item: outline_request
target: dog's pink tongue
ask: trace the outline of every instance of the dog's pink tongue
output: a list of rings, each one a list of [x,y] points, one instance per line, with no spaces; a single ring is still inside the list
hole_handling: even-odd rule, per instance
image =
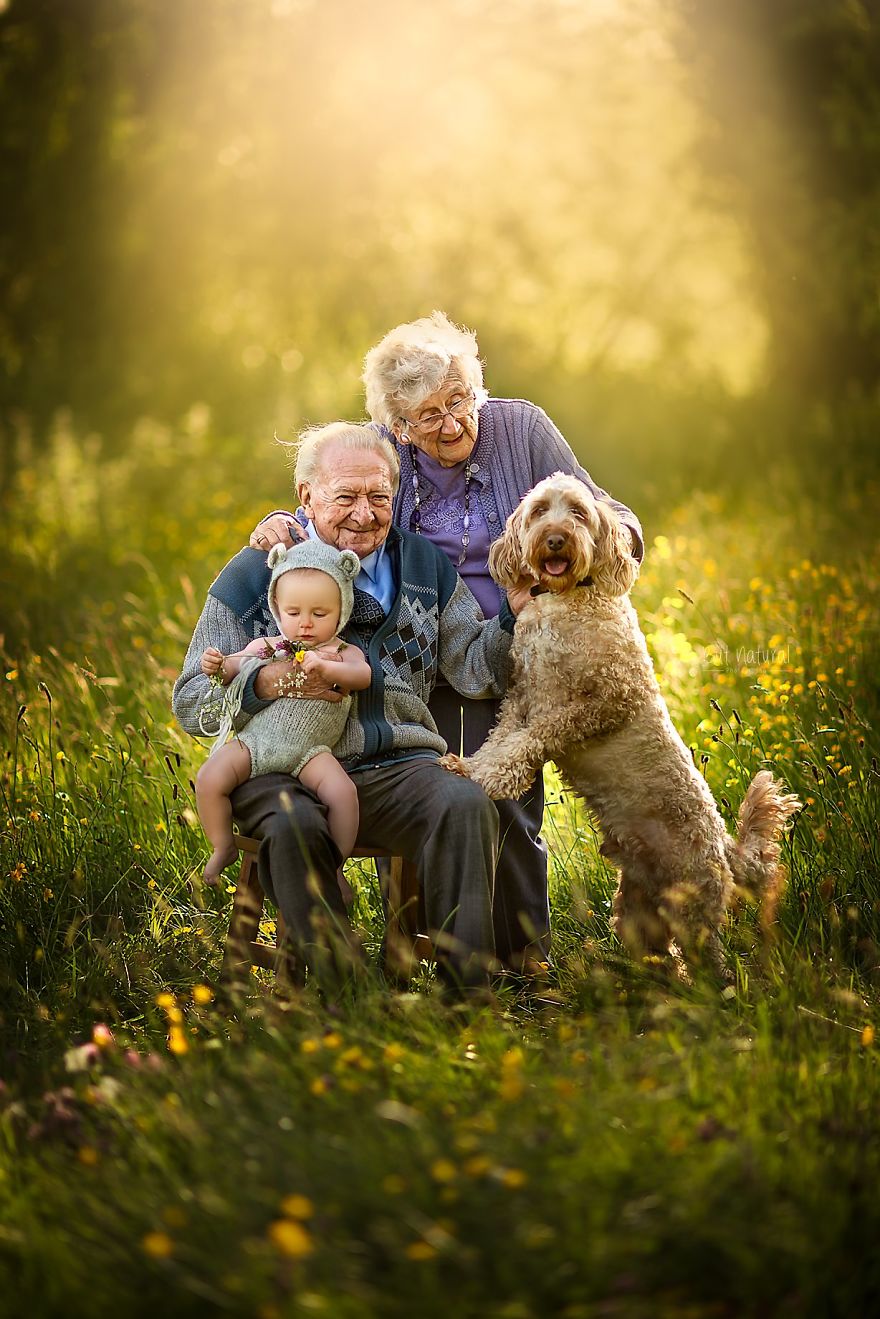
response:
[[[545,561],[544,566],[544,571],[551,575],[555,576],[564,574],[569,569],[569,560],[562,558],[552,558]]]

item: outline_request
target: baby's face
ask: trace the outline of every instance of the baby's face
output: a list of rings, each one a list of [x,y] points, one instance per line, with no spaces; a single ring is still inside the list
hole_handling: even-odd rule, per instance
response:
[[[339,588],[328,574],[317,569],[301,568],[286,572],[277,580],[275,600],[282,633],[289,641],[301,640],[313,645],[330,641],[336,634],[339,623],[341,604]]]

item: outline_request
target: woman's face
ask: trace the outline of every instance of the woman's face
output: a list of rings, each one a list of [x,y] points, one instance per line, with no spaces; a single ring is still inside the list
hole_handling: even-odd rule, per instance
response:
[[[404,443],[410,443],[445,467],[451,467],[463,461],[470,455],[476,441],[478,422],[473,391],[457,371],[453,369],[438,390],[427,396],[413,413],[398,422],[394,429],[396,436]],[[464,410],[464,415],[453,416],[451,410]]]

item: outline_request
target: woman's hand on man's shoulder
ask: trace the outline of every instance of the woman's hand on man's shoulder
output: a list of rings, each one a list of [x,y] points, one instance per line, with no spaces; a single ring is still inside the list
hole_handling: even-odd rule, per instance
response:
[[[288,548],[298,540],[306,539],[307,533],[295,520],[291,514],[279,513],[271,516],[257,524],[249,539],[249,546],[267,554],[274,545],[279,544]]]

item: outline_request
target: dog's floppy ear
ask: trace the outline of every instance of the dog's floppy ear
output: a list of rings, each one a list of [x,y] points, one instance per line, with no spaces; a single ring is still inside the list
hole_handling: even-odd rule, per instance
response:
[[[509,589],[513,588],[527,575],[524,571],[522,560],[522,548],[520,536],[522,518],[518,508],[508,517],[504,531],[500,538],[491,545],[488,558],[488,567],[493,578],[502,588]]]
[[[638,575],[639,567],[632,555],[629,534],[621,522],[615,510],[601,501],[597,501],[595,507],[598,523],[591,574],[594,583],[609,596],[625,595],[632,587]]]

